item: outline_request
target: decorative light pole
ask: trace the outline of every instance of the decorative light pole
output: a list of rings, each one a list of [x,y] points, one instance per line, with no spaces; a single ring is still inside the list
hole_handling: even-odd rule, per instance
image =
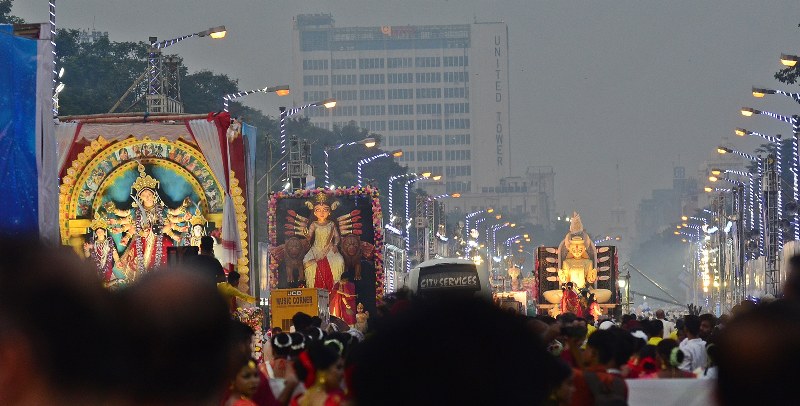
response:
[[[470,220],[474,217],[480,214],[485,213],[490,213],[494,212],[494,208],[486,208],[488,209],[479,210],[474,212],[468,213],[465,217],[465,232],[469,234],[470,228]]]
[[[377,159],[387,157],[400,157],[403,155],[403,151],[398,149],[390,152],[385,152],[366,158],[359,160],[357,164],[357,185],[359,188],[362,187],[362,166]]]
[[[213,39],[225,38],[226,32],[225,26],[218,26],[199,32],[163,41],[158,41],[157,37],[149,37],[150,46],[148,58],[147,87],[146,105],[148,113],[183,113],[183,107],[179,98],[180,94],[177,81],[177,59],[166,60],[162,56],[161,50],[189,38],[197,36],[202,37],[208,36]],[[170,71],[170,76],[175,76],[170,81],[164,76],[165,61]]]
[[[798,144],[800,136],[800,116],[796,115],[788,116],[751,108],[745,107],[741,109],[742,116],[749,117],[755,115],[763,115],[773,118],[791,125],[793,134],[792,141],[792,164],[791,169],[793,181],[793,188],[792,192],[793,200],[796,204],[800,201],[799,188],[800,164],[800,156],[798,156]],[[800,103],[800,94],[794,93],[789,93],[775,90],[761,89],[753,88],[753,95],[757,97],[762,97],[766,94],[784,94],[792,98]],[[792,222],[793,236],[793,240],[800,240],[800,216],[795,215]]]
[[[411,222],[409,205],[410,195],[410,186],[414,183],[418,181],[430,179],[437,180],[441,180],[441,175],[431,176],[430,173],[423,173],[422,176],[407,180],[404,186],[405,201],[405,222],[403,231],[406,255],[406,272],[410,272],[411,268],[411,262],[410,231]]]
[[[286,147],[286,133],[285,122],[287,118],[307,108],[312,107],[323,106],[327,109],[335,107],[337,102],[333,97],[322,101],[306,104],[299,107],[288,108],[284,107],[279,107],[280,114],[279,118],[280,136],[281,156],[287,154]]]
[[[288,85],[282,85],[278,86],[275,86],[245,91],[241,91],[223,96],[223,109],[225,112],[229,112],[229,102],[232,100],[256,93],[270,93],[274,92],[279,96],[285,96],[290,94],[290,90]]]
[[[377,145],[376,139],[370,137],[362,140],[339,144],[334,146],[326,146],[324,149],[324,187],[329,189],[330,185],[329,176],[330,178],[329,169],[329,153],[336,150],[346,147],[354,145],[361,144],[368,148],[371,148]]]

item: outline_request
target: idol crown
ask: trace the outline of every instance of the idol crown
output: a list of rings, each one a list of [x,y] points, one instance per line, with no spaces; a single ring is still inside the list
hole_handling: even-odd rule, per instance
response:
[[[145,174],[145,168],[140,162],[138,165],[139,177],[133,182],[132,189],[138,193],[140,191],[145,188],[153,189],[153,190],[157,189],[159,185],[159,181],[149,175]]]
[[[104,229],[108,228],[108,224],[106,220],[98,215],[95,215],[95,216],[90,225],[91,230],[101,229],[100,228]]]

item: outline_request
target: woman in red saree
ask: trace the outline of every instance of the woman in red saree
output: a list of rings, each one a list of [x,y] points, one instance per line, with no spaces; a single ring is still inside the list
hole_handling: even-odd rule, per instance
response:
[[[342,380],[344,376],[344,362],[341,352],[343,345],[334,339],[325,341],[315,341],[308,345],[305,351],[300,354],[295,362],[295,370],[299,379],[303,381],[307,389],[306,392],[292,399],[289,406],[336,406],[345,404],[346,397],[342,387]]]
[[[567,282],[564,290],[563,291],[561,302],[561,313],[572,313],[579,317],[583,317],[583,310],[580,303],[580,299],[577,293],[574,291],[572,282]]]
[[[342,274],[341,279],[333,285],[329,298],[329,308],[330,314],[344,320],[346,324],[352,327],[356,324],[356,300],[355,285],[349,281],[350,277],[349,271]]]

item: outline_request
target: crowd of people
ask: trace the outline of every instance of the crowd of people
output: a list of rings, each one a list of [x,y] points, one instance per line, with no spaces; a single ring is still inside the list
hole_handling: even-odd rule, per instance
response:
[[[0,405],[200,405],[241,406],[264,405],[477,405],[502,404],[558,405],[627,404],[630,380],[709,379],[715,384],[717,404],[788,404],[796,397],[791,384],[798,376],[800,327],[800,259],[793,259],[784,297],[769,303],[742,302],[727,315],[689,314],[674,320],[657,311],[652,319],[625,315],[620,320],[581,319],[568,312],[557,317],[520,315],[483,301],[460,298],[437,299],[412,297],[405,291],[386,298],[369,320],[366,335],[341,323],[327,323],[318,317],[296,313],[289,331],[271,328],[264,363],[251,358],[253,329],[231,318],[229,297],[207,277],[191,269],[154,271],[124,289],[109,291],[83,261],[69,251],[47,248],[36,242],[17,239],[0,243]]]

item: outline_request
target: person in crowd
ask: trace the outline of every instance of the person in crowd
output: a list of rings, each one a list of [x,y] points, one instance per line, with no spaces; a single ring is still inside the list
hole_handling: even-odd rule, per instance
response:
[[[200,405],[220,400],[231,374],[231,348],[236,347],[231,332],[231,316],[224,301],[215,288],[199,275],[186,272],[175,271],[171,272],[152,272],[139,279],[136,284],[118,292],[117,322],[121,332],[112,354],[122,354],[124,361],[114,366],[125,371],[125,375],[120,384],[125,393],[134,404],[145,405]]]
[[[684,318],[678,318],[675,322],[675,329],[672,333],[669,338],[673,339],[679,343],[683,341],[686,337],[684,326]]]
[[[717,319],[714,315],[709,313],[699,315],[700,320],[700,324],[699,337],[707,342],[709,341],[715,328],[717,324]]]
[[[716,345],[719,351],[716,360],[718,367],[718,378],[716,382],[716,395],[719,405],[784,405],[797,403],[798,395],[795,384],[800,380],[800,352],[796,349],[800,338],[800,304],[793,300],[781,300],[773,303],[760,305],[747,312],[737,316],[728,324]]]
[[[698,368],[705,368],[707,360],[706,349],[706,342],[699,336],[701,323],[700,317],[693,315],[686,315],[684,318],[684,331],[687,338],[680,342],[679,347],[684,354],[684,359],[679,368],[688,372],[692,372]]]
[[[229,305],[230,312],[235,312],[240,305],[239,300],[251,304],[255,304],[255,298],[241,291],[237,288],[240,280],[240,274],[235,271],[231,271],[227,277],[227,281],[218,283],[217,287],[219,291]]]
[[[507,312],[479,299],[453,299],[445,301],[426,301],[417,299],[388,322],[379,324],[368,339],[360,343],[353,355],[353,385],[351,389],[356,405],[491,405],[500,402],[511,405],[539,405],[556,385],[550,378],[550,371],[554,370],[556,359],[547,353],[536,332],[529,328],[525,317]],[[482,356],[479,348],[491,348],[492,356]]]
[[[621,401],[627,401],[628,391],[624,379],[618,374],[608,372],[610,368],[619,372],[617,353],[618,348],[625,344],[620,343],[620,336],[609,330],[596,331],[589,337],[583,356],[584,365],[575,369],[573,379],[575,390],[572,400],[572,405],[585,405],[594,404],[602,393],[607,393]]]
[[[292,318],[292,326],[295,332],[305,332],[308,328],[312,326],[312,321],[313,321],[311,316],[305,313],[301,312],[297,312]]]
[[[662,339],[656,346],[656,364],[659,369],[655,372],[643,376],[644,379],[654,378],[658,379],[673,378],[695,378],[696,376],[691,372],[684,371],[678,368],[683,361],[684,355],[682,350],[678,347],[678,343],[671,339]]]
[[[286,333],[280,333],[272,337],[270,345],[272,349],[271,356],[268,360],[271,373],[269,379],[269,384],[272,392],[281,394],[280,398],[282,404],[287,404],[289,400],[305,390],[299,383],[292,365],[292,338],[290,334]],[[285,391],[288,386],[290,389]],[[285,393],[289,395],[284,397]]]
[[[664,329],[662,321],[658,319],[654,319],[648,321],[646,325],[644,325],[645,329],[648,338],[647,345],[657,345],[663,338],[664,333],[663,331]]]
[[[261,381],[258,371],[257,365],[255,360],[251,358],[243,365],[239,369],[230,385],[230,393],[223,405],[226,406],[258,406],[252,399],[258,388]]]
[[[637,379],[646,375],[657,371],[658,367],[656,361],[656,346],[646,344],[646,335],[642,331],[638,330],[632,334],[635,351],[626,365],[624,374],[627,379]]]
[[[213,249],[214,241],[213,237],[209,236],[202,236],[200,244],[200,250],[199,255],[192,256],[186,260],[184,266],[187,270],[197,272],[205,277],[210,281],[221,282],[225,280],[225,273],[223,267],[218,259],[214,255]]]
[[[543,406],[568,406],[572,404],[572,399],[575,391],[575,387],[573,377],[573,369],[565,362],[558,360],[550,373],[554,388],[550,392],[547,398],[543,403]]]
[[[559,315],[557,319],[561,328],[560,333],[559,340],[563,345],[563,349],[560,353],[560,358],[573,368],[577,368],[582,365],[581,358],[581,349],[588,333],[584,320],[577,318],[572,312]]]
[[[291,406],[330,406],[341,405],[346,401],[344,392],[342,390],[342,383],[344,376],[344,360],[341,354],[344,345],[335,340],[330,340],[337,345],[328,345],[322,341],[315,341],[308,344],[306,350],[302,352],[294,362],[294,366],[298,377],[303,383],[307,389],[304,393],[292,399]]]
[[[675,329],[675,324],[672,322],[667,320],[665,315],[665,311],[662,309],[657,309],[655,314],[657,320],[660,320],[663,326],[663,333],[662,338],[669,338]]]
[[[708,343],[706,347],[706,351],[708,360],[706,366],[698,377],[704,379],[716,379],[718,376],[718,368],[717,363],[719,350],[717,345],[713,343]]]
[[[118,365],[125,360],[114,345],[119,339],[114,324],[114,303],[109,292],[102,287],[96,276],[96,272],[71,251],[49,249],[35,239],[17,238],[13,239],[0,239],[0,405],[10,406],[23,405],[112,404],[120,400],[116,385],[123,377]]]

